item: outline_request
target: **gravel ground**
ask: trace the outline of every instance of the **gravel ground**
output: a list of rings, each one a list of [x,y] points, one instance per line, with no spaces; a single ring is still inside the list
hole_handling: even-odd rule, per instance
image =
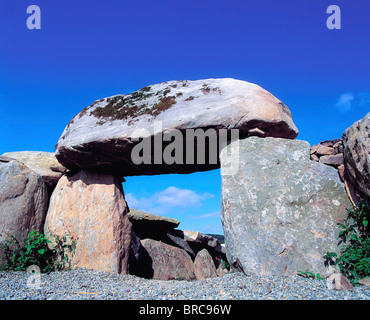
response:
[[[326,281],[302,278],[298,276],[294,277],[263,277],[249,276],[239,273],[232,273],[216,278],[199,281],[165,281],[145,279],[130,275],[120,275],[86,269],[77,269],[69,272],[53,272],[49,274],[34,275],[24,272],[0,272],[0,300],[79,300],[83,299],[112,300],[202,300],[292,300],[370,300],[370,287],[365,286],[355,287],[353,291],[341,292],[343,291],[327,290]],[[34,287],[38,281],[31,281],[38,276],[42,277],[38,288]]]

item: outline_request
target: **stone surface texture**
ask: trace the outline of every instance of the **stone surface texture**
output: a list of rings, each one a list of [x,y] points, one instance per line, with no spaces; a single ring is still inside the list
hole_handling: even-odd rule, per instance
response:
[[[205,249],[204,249],[197,253],[197,254],[194,261],[194,270],[197,280],[203,280],[205,279],[217,277],[217,271],[215,265],[211,256],[207,250]]]
[[[40,176],[18,161],[12,160],[8,162],[0,162],[0,239],[6,236],[6,233],[9,233],[16,237],[18,241],[22,241],[29,232],[35,230],[42,231],[42,227],[44,222],[48,203],[47,190],[45,184]]]
[[[342,138],[344,147],[344,158],[346,169],[349,179],[360,194],[370,206],[370,111],[364,118],[354,123],[354,124],[344,131]]]
[[[154,164],[154,152],[149,156],[150,160],[147,164],[135,164],[131,157],[132,149],[139,143],[138,138],[143,137],[150,139],[163,135],[169,139],[176,128],[182,133],[187,129],[213,129],[218,133],[220,129],[239,129],[239,136],[244,137],[252,135],[291,138],[295,138],[299,132],[293,122],[290,111],[281,101],[259,86],[248,82],[228,78],[226,79],[209,79],[193,81],[173,81],[152,85],[127,95],[118,95],[98,100],[75,116],[66,127],[56,146],[56,156],[59,162],[69,169],[74,170],[82,169],[125,176],[167,173],[187,173],[214,169],[220,166],[219,161],[197,161],[193,164],[181,164],[179,160],[174,164],[167,165],[166,163]],[[208,145],[205,141],[193,139],[196,146],[200,144],[202,148]],[[171,143],[164,141],[159,153]],[[211,145],[210,148],[218,148],[218,145]],[[183,134],[180,138],[187,141]],[[187,161],[184,154],[183,162]]]
[[[45,223],[44,232],[48,237],[70,235],[76,244],[75,253],[72,258],[71,264],[72,268],[87,268],[104,271],[128,274],[128,261],[131,242],[131,232],[132,226],[127,215],[127,207],[120,180],[112,176],[93,173],[85,171],[81,171],[71,177],[63,176],[59,181],[52,195]]]
[[[54,153],[38,151],[20,151],[18,152],[12,152],[4,153],[3,156],[13,158],[23,163],[42,177],[49,188],[53,189],[62,175],[61,171],[56,173],[55,168],[63,168],[56,158]],[[49,193],[51,193],[51,189]]]
[[[337,252],[338,232],[337,219],[347,218],[346,208],[350,205],[346,192],[335,169],[310,160],[310,146],[308,142],[288,139],[252,137],[239,141],[239,169],[235,175],[225,175],[221,165],[222,183],[222,220],[224,231],[227,257],[231,266],[248,274],[293,276],[299,271],[309,271],[326,275],[323,256],[325,251]],[[235,148],[235,141],[221,152],[221,164],[227,148]]]
[[[194,271],[194,265],[192,260],[188,254],[182,249],[151,239],[141,240],[141,244],[145,251],[146,257],[142,254],[142,265],[146,264],[149,271],[149,277],[159,280],[191,280],[195,278]]]

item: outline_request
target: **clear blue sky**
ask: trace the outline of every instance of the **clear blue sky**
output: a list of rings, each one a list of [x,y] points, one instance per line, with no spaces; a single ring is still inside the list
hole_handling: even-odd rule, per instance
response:
[[[251,1],[245,0],[189,0],[185,1],[163,0],[150,1],[98,0],[53,0],[0,0],[0,154],[11,151],[30,150],[52,151],[65,126],[73,116],[97,99],[120,93],[129,93],[151,84],[172,80],[194,80],[208,78],[230,77],[256,83],[275,95],[289,107],[300,133],[298,138],[314,144],[320,141],[341,137],[343,131],[370,111],[370,0],[364,0],[268,0]],[[221,198],[219,170],[191,175],[180,175],[128,178],[124,186],[128,198],[137,208],[174,217],[181,221],[180,228],[222,233],[219,215]],[[330,30],[326,27],[327,7],[334,4],[341,8],[342,30]],[[27,30],[27,7],[34,4],[41,7],[41,30]]]

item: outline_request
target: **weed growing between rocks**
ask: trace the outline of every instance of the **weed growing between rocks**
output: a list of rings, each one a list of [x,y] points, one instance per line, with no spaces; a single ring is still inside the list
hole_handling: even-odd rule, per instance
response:
[[[324,256],[327,265],[336,265],[342,274],[348,278],[353,284],[357,284],[361,278],[370,277],[370,234],[369,226],[370,210],[362,201],[351,209],[348,209],[348,217],[339,225],[340,249],[339,257],[335,252],[326,252]]]
[[[3,269],[9,271],[9,270],[20,271],[26,271],[29,266],[35,265],[39,267],[42,273],[48,273],[54,271],[64,270],[69,267],[69,260],[75,249],[75,244],[74,240],[68,241],[68,235],[61,238],[58,236],[53,236],[54,241],[47,240],[46,236],[38,231],[31,231],[25,239],[21,242],[16,239],[13,235],[7,233],[7,238],[2,245],[4,254],[1,258],[4,264]]]

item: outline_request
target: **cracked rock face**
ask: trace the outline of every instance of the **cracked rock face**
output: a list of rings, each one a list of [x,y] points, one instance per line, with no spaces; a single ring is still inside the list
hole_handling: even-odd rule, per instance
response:
[[[96,101],[90,106],[84,109],[72,119],[63,132],[56,146],[56,156],[59,162],[69,169],[74,170],[85,169],[102,173],[128,176],[133,175],[172,173],[187,173],[214,169],[220,166],[218,158],[214,161],[207,158],[199,161],[194,154],[194,164],[185,158],[195,152],[208,147],[219,152],[221,148],[216,141],[198,139],[184,134],[187,129],[210,129],[218,136],[221,129],[239,129],[239,137],[244,138],[251,135],[278,137],[294,139],[299,132],[293,122],[290,111],[281,101],[265,90],[257,85],[234,79],[207,79],[195,81],[173,81],[152,85],[130,94],[113,96]],[[135,164],[132,159],[132,149],[140,142],[139,137],[145,137],[155,144],[150,151],[145,164]],[[162,157],[163,150],[175,141],[177,147],[181,141],[186,149],[173,164],[154,160],[158,156]],[[162,145],[158,145],[156,138],[160,138],[164,136]],[[194,142],[194,149],[187,144],[190,139]]]
[[[280,276],[296,275],[300,271],[309,271],[326,275],[323,256],[326,251],[338,252],[338,219],[347,218],[346,207],[350,207],[349,199],[335,169],[310,160],[310,144],[304,141],[270,138],[251,137],[240,141],[239,148],[239,170],[233,175],[223,175],[224,157],[228,148],[234,148],[238,142],[233,142],[221,152],[222,193],[222,215],[227,257],[230,265],[249,274]]]

